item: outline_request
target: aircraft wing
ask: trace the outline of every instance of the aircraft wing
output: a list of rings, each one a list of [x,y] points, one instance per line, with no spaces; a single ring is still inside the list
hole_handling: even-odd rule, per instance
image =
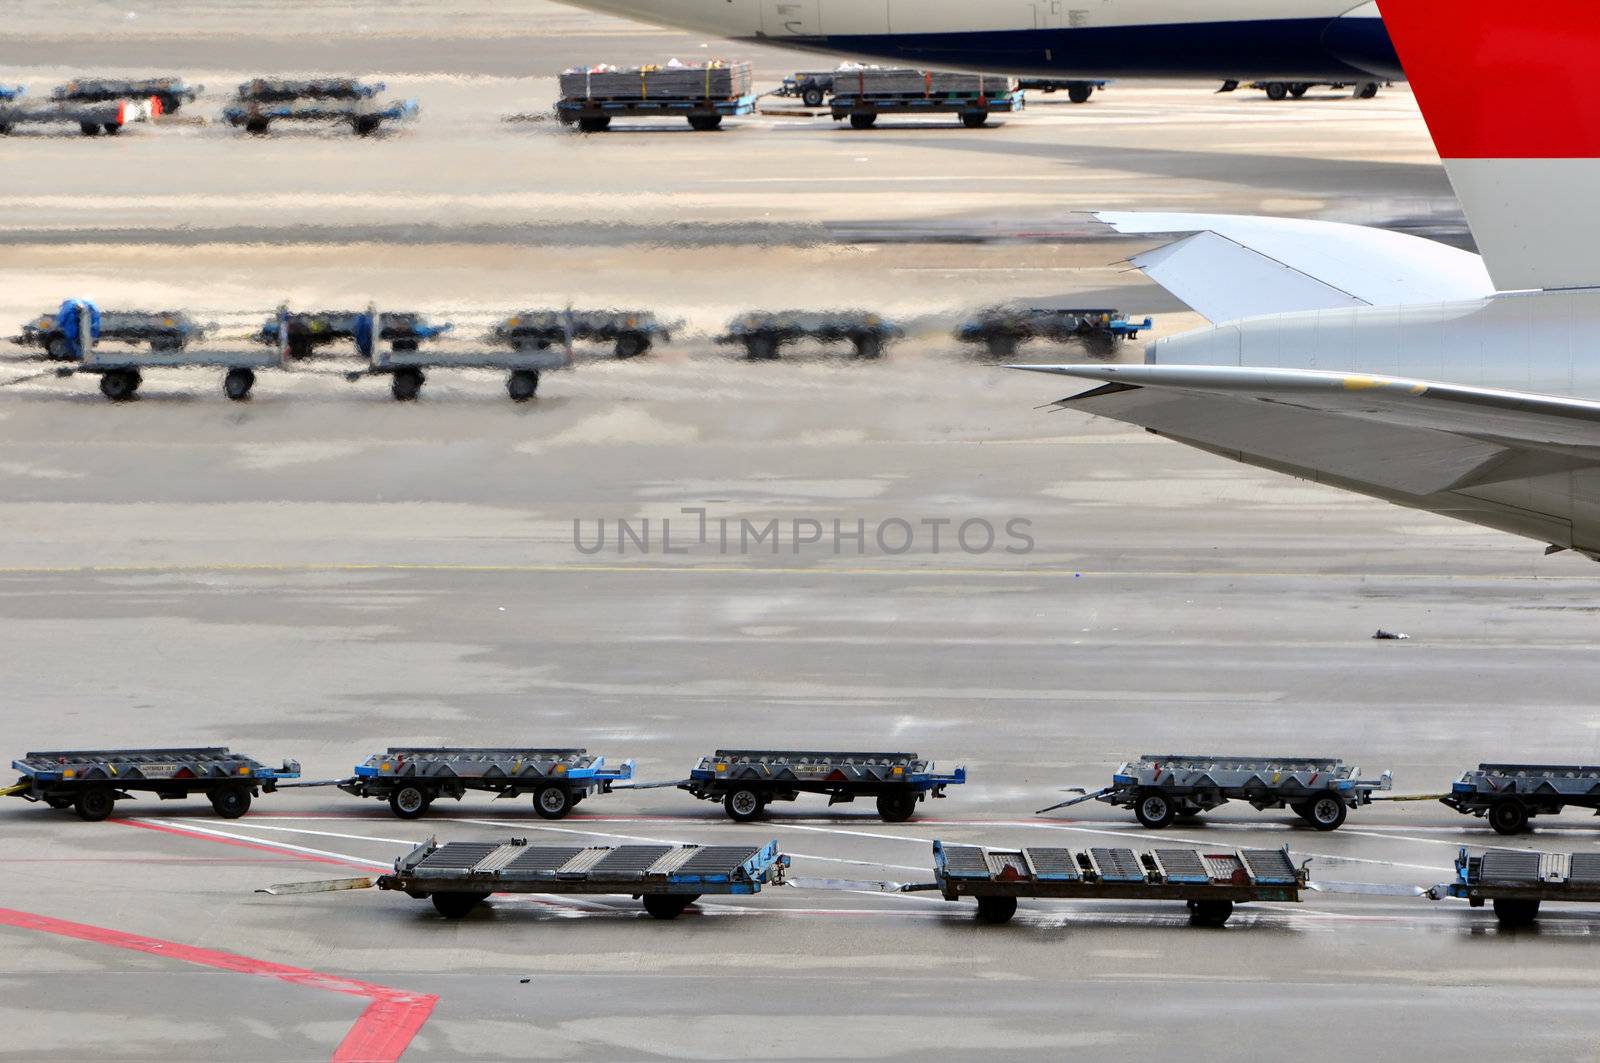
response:
[[[1175,242],[1134,257],[1130,262],[1213,323],[1265,314],[1366,305],[1390,305],[1476,298],[1493,294],[1494,288],[1480,256],[1430,240],[1371,227],[1312,220],[1183,213],[1097,212],[1094,216],[1124,234],[1189,234]]]
[[[1234,459],[1385,496],[1420,498],[1600,464],[1600,402],[1392,377],[1319,371],[1230,367],[1138,365],[1015,366],[1100,381],[1103,385],[1054,404],[1119,420]]]

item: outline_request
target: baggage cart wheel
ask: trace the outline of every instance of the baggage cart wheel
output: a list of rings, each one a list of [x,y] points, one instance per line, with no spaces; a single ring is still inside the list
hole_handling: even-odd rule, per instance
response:
[[[378,131],[381,125],[381,118],[369,115],[355,117],[353,124],[354,132],[360,136],[368,136]]]
[[[138,370],[129,369],[127,370],[112,370],[102,374],[100,380],[100,389],[107,398],[113,401],[124,401],[132,398],[143,380]]]
[[[118,122],[102,123],[102,128],[105,134],[109,136],[117,135],[122,127],[122,124]]]
[[[432,894],[432,902],[437,912],[445,918],[455,920],[464,918],[490,895],[485,893],[467,892],[441,892]]]
[[[559,819],[565,817],[571,809],[572,803],[569,793],[564,786],[550,785],[541,788],[536,792],[533,803],[535,810],[540,817],[548,819]]]
[[[1302,98],[1306,93],[1310,87],[1308,83],[1290,83],[1288,90],[1290,95],[1297,99]]]
[[[969,128],[980,128],[987,124],[989,116],[987,112],[970,112],[961,114],[961,120],[964,127]]]
[[[403,819],[412,819],[419,818],[427,812],[433,798],[420,787],[413,785],[404,785],[397,788],[390,793],[388,801],[394,814]]]
[[[74,802],[76,813],[82,819],[89,822],[104,821],[111,813],[114,805],[115,795],[109,786],[94,786],[85,789],[78,794]]]
[[[727,815],[736,822],[750,822],[759,817],[764,809],[766,803],[764,798],[758,791],[747,789],[740,789],[729,792],[724,799],[724,806]]]
[[[865,334],[853,338],[856,356],[863,359],[875,359],[881,356],[882,350],[882,337],[875,334]]]
[[[821,106],[824,100],[824,94],[822,89],[817,86],[809,86],[802,91],[802,100],[805,106],[814,108]]]
[[[250,368],[233,368],[228,371],[223,382],[224,391],[228,399],[235,401],[242,401],[248,398],[255,382],[255,374]]]
[[[1188,902],[1191,923],[1198,926],[1221,927],[1225,925],[1232,914],[1234,903],[1230,900],[1192,900]]]
[[[1498,802],[1491,807],[1488,814],[1489,823],[1497,833],[1504,835],[1512,835],[1524,832],[1528,826],[1528,812],[1526,807],[1521,801],[1514,798],[1507,798]]]
[[[859,129],[867,129],[873,127],[877,119],[877,115],[873,113],[857,113],[850,115],[850,121],[852,128]]]
[[[992,334],[986,338],[986,345],[989,356],[997,358],[1008,358],[1014,356],[1017,348],[1017,337],[1007,334]]]
[[[577,123],[579,131],[586,133],[596,133],[605,131],[609,128],[611,121],[610,116],[587,116],[578,118]]]
[[[643,905],[647,913],[656,919],[669,920],[674,919],[684,911],[693,900],[697,899],[697,895],[655,894],[645,894],[642,898]]]
[[[878,795],[876,804],[880,818],[887,823],[903,822],[909,820],[915,812],[917,801],[917,794],[910,792],[904,793],[886,793]]]
[[[1071,103],[1079,104],[1087,102],[1093,94],[1094,86],[1086,83],[1069,83],[1068,88],[1068,97]]]
[[[245,120],[244,127],[247,132],[253,135],[264,135],[269,131],[270,121],[267,117],[253,117]]]
[[[753,361],[760,360],[776,360],[778,356],[778,343],[775,337],[764,334],[754,334],[745,338],[745,344],[749,359]]]
[[[425,380],[425,376],[421,370],[412,368],[395,369],[392,376],[391,391],[394,399],[398,401],[413,401],[417,398]]]
[[[1307,820],[1319,831],[1332,831],[1342,825],[1349,809],[1341,799],[1331,796],[1324,796],[1315,799],[1309,803]]]
[[[302,360],[312,357],[315,349],[310,336],[304,335],[298,335],[291,332],[287,346],[287,354],[291,359]]]
[[[218,816],[228,819],[241,818],[250,808],[252,799],[249,790],[242,786],[230,785],[213,790],[209,795],[210,803]]]
[[[1143,826],[1150,829],[1160,829],[1169,825],[1175,816],[1175,808],[1170,799],[1156,791],[1144,791],[1138,796],[1135,811],[1136,817]]]
[[[719,114],[709,114],[707,115],[688,115],[688,122],[695,131],[714,131],[720,128],[723,116]]]
[[[1008,922],[1014,915],[1018,906],[1017,898],[1006,896],[983,896],[977,898],[977,922],[992,925],[999,925]]]
[[[0,123],[0,136],[9,135],[12,131],[12,125],[8,123]]]
[[[1288,85],[1283,82],[1268,82],[1264,87],[1265,94],[1269,100],[1280,101],[1286,98],[1288,94]]]
[[[74,356],[71,345],[65,336],[53,333],[46,342],[45,349],[48,357],[52,360],[65,361],[72,360]]]
[[[419,341],[414,338],[402,338],[396,339],[392,342],[392,350],[413,352],[419,349]]]
[[[526,370],[516,370],[511,373],[508,379],[507,386],[508,394],[513,401],[522,402],[533,398],[537,390],[539,379],[538,371]]]
[[[1541,901],[1537,899],[1507,898],[1498,898],[1493,900],[1493,910],[1498,921],[1504,926],[1528,926],[1537,919]]]
[[[1176,816],[1182,818],[1191,820],[1197,818],[1203,813],[1204,809],[1199,806],[1191,804],[1180,804],[1175,810]]]
[[[45,796],[43,799],[50,808],[57,810],[63,810],[72,806],[73,802],[71,798],[60,796]]]
[[[100,124],[94,122],[84,121],[80,123],[80,128],[83,135],[92,137],[100,134]]]
[[[615,343],[615,357],[620,358],[632,358],[646,353],[651,347],[650,338],[637,333],[623,333],[617,336]]]

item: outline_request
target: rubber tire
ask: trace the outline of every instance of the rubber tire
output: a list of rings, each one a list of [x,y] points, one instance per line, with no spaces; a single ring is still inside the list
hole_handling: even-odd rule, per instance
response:
[[[1517,798],[1506,798],[1494,804],[1487,813],[1488,822],[1497,833],[1504,835],[1515,835],[1525,832],[1528,828],[1529,815],[1526,806]]]
[[[1303,801],[1291,803],[1289,807],[1299,818],[1308,823],[1313,823],[1310,810],[1310,802]]]
[[[857,129],[868,129],[873,127],[877,119],[877,115],[872,113],[858,113],[850,115],[850,123],[852,128]]]
[[[882,337],[876,334],[867,334],[854,337],[855,354],[858,359],[876,359],[882,356]]]
[[[219,817],[227,819],[237,819],[246,814],[251,806],[252,796],[247,788],[237,785],[228,785],[212,790],[208,796],[214,811]]]
[[[1075,104],[1087,103],[1094,91],[1094,86],[1082,83],[1073,83],[1068,85],[1068,95],[1069,101]]]
[[[115,796],[111,788],[106,786],[94,786],[82,790],[74,800],[73,805],[78,817],[87,822],[95,822],[102,821],[109,817],[114,806]]]
[[[1298,99],[1304,97],[1310,86],[1306,83],[1290,83],[1288,90],[1291,97]]]
[[[1148,829],[1162,829],[1170,825],[1176,815],[1175,806],[1171,799],[1155,792],[1145,791],[1137,795],[1134,811],[1139,822]]]
[[[118,134],[122,128],[122,124],[117,122],[102,123],[102,129],[106,136],[114,136]]]
[[[822,89],[816,86],[812,86],[805,88],[802,92],[802,101],[805,106],[814,108],[821,106],[824,101],[825,95]]]
[[[572,808],[571,796],[566,787],[552,784],[540,788],[533,796],[533,806],[537,814],[542,818],[555,820],[563,818],[569,814]]]
[[[52,334],[47,339],[44,345],[47,357],[51,360],[62,361],[70,361],[75,359],[70,343],[64,335]]]
[[[615,357],[622,359],[633,358],[644,354],[650,350],[651,343],[648,337],[635,333],[624,333],[617,336],[615,343]]]
[[[579,117],[577,121],[577,128],[584,133],[593,133],[604,132],[609,128],[611,121],[610,116],[591,116],[587,117]]]
[[[992,334],[985,338],[986,349],[989,356],[996,358],[1009,358],[1015,355],[1017,347],[1017,337],[1007,334]]]
[[[1337,830],[1345,821],[1349,807],[1340,799],[1329,796],[1315,798],[1309,802],[1307,808],[1307,820],[1315,829],[1325,832]]]
[[[688,121],[692,129],[696,131],[715,131],[721,128],[723,116],[719,114],[710,114],[706,115],[688,115]]]
[[[1232,914],[1234,902],[1230,900],[1190,900],[1189,905],[1190,920],[1193,925],[1218,928],[1224,926]]]
[[[1365,82],[1357,90],[1355,94],[1356,98],[1363,99],[1369,99],[1373,98],[1378,94],[1379,86],[1377,82]]]
[[[515,402],[524,402],[533,398],[536,394],[539,382],[539,375],[537,371],[531,370],[515,370],[509,376],[507,382],[507,389],[509,397]]]
[[[1288,94],[1288,87],[1286,83],[1280,82],[1268,82],[1264,87],[1265,94],[1269,100],[1276,101],[1280,101],[1286,98]]]
[[[979,113],[963,113],[960,120],[965,128],[981,128],[988,124],[989,116],[988,111]]]
[[[641,899],[646,912],[654,918],[662,920],[672,920],[679,916],[696,897],[692,895],[664,894],[644,894]]]
[[[425,375],[420,369],[405,368],[395,370],[392,375],[391,392],[395,401],[415,401],[426,379]]]
[[[228,399],[238,402],[247,400],[255,382],[255,375],[252,369],[235,367],[231,369],[226,373],[223,384],[224,392]]]
[[[908,791],[904,793],[884,793],[877,796],[876,804],[880,819],[886,823],[898,823],[910,820],[914,814],[918,803],[915,792]]]
[[[85,121],[80,123],[80,129],[83,135],[89,137],[97,136],[101,131],[100,124],[92,122]]]
[[[1517,927],[1530,925],[1537,919],[1541,901],[1534,899],[1511,898],[1499,898],[1493,900],[1492,904],[1495,916],[1503,927]]]
[[[101,374],[100,389],[107,398],[113,401],[126,401],[133,398],[142,381],[142,377],[137,370],[112,370]]]
[[[976,918],[979,923],[990,925],[1002,925],[1010,921],[1015,914],[1018,906],[1017,898],[1008,896],[979,896],[977,900]]]
[[[258,136],[268,134],[270,126],[270,120],[266,118],[248,118],[244,123],[244,128],[249,134]]]
[[[426,814],[432,802],[432,796],[422,788],[414,785],[407,784],[397,787],[389,793],[388,802],[393,813],[399,818],[409,820],[419,818]]]
[[[746,337],[745,342],[749,359],[755,361],[778,360],[778,343],[776,339],[770,336],[757,334]]]
[[[759,791],[745,789],[729,791],[723,801],[726,814],[735,822],[744,823],[750,822],[760,817],[765,808],[766,800]],[[737,800],[748,795],[748,801]]]
[[[466,917],[483,901],[487,899],[488,893],[438,892],[430,896],[437,913],[447,919],[458,920]]]
[[[377,132],[381,126],[381,118],[373,116],[358,116],[353,121],[353,128],[356,135],[361,136],[369,136]]]

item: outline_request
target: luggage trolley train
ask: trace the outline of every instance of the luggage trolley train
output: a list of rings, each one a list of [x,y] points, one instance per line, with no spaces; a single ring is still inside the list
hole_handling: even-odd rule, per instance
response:
[[[546,820],[563,818],[588,795],[610,792],[613,783],[633,778],[634,760],[627,760],[615,769],[606,766],[604,756],[592,756],[583,748],[391,747],[355,767],[355,776],[338,784],[340,789],[356,796],[386,799],[395,815],[405,819],[421,818],[437,798],[448,797],[460,800],[467,790],[490,791],[498,797],[515,797],[531,793],[535,811]]]

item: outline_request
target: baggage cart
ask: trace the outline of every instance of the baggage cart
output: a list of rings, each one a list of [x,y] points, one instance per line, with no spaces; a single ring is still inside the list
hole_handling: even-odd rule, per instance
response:
[[[460,800],[468,790],[488,791],[503,799],[531,795],[535,811],[545,819],[562,819],[587,796],[611,792],[613,783],[633,779],[634,760],[627,760],[614,769],[607,766],[603,756],[591,756],[582,748],[393,747],[372,755],[354,769],[354,777],[338,784],[341,789],[353,795],[387,800],[394,814],[406,820],[422,817],[437,798],[448,797]]]
[[[1489,902],[1498,921],[1504,926],[1512,927],[1530,924],[1537,918],[1542,901],[1600,903],[1600,853],[1550,853],[1522,850],[1489,849],[1474,853],[1462,846],[1455,862],[1456,877],[1451,881],[1434,886],[1427,895],[1435,900],[1448,897],[1466,899],[1471,907],[1480,907]]]
[[[671,342],[671,329],[648,311],[618,311],[602,310],[580,311],[543,309],[520,311],[497,324],[489,335],[490,341],[520,350],[544,350],[573,341],[588,341],[613,344],[616,358],[630,358],[645,354],[657,343]]]
[[[996,75],[956,73],[905,68],[859,67],[838,69],[833,75],[831,110],[835,122],[848,118],[853,129],[872,128],[880,115],[911,115],[956,114],[964,126],[975,128],[985,125],[992,114],[1020,112],[1026,103],[1015,78]]]
[[[128,123],[149,121],[157,112],[157,106],[151,98],[119,99],[100,101],[53,100],[33,102],[26,98],[26,88],[21,86],[0,86],[0,135],[9,135],[20,125],[43,125],[60,124],[77,125],[84,136],[115,135]]]
[[[104,310],[99,312],[100,322],[98,339],[102,342],[118,342],[133,345],[147,344],[154,351],[181,350],[210,330],[192,320],[186,313],[176,310],[152,311],[135,311]],[[19,345],[40,348],[50,360],[66,361],[77,357],[56,312],[46,312],[23,325],[20,334],[12,340]]]
[[[754,311],[743,314],[730,321],[724,333],[715,340],[719,344],[744,346],[748,360],[777,360],[782,345],[807,340],[823,343],[850,342],[857,358],[871,359],[881,356],[885,344],[904,335],[902,328],[872,313],[861,311],[830,311],[820,312],[790,310],[777,312]]]
[[[679,787],[704,800],[721,801],[728,816],[739,823],[757,819],[771,802],[796,800],[800,792],[826,794],[830,805],[853,802],[857,797],[874,797],[879,815],[886,822],[904,822],[912,817],[920,800],[945,797],[945,787],[966,782],[965,767],[957,767],[953,773],[938,773],[934,764],[913,753],[840,752],[724,749],[702,758]]]
[[[1441,802],[1461,813],[1486,818],[1496,832],[1513,836],[1529,829],[1529,822],[1534,816],[1559,814],[1567,806],[1592,809],[1600,815],[1600,766],[1539,764],[1483,763],[1474,770],[1467,771],[1453,784],[1451,792],[1441,797]]]
[[[702,64],[675,64],[617,67],[606,64],[570,68],[559,75],[560,97],[555,108],[559,121],[588,134],[607,130],[615,118],[652,117],[682,117],[697,131],[718,130],[724,118],[748,114],[756,108],[750,63],[714,61]]]
[[[1152,319],[1131,320],[1115,309],[1057,309],[996,306],[978,311],[957,327],[954,337],[963,342],[984,345],[988,354],[999,359],[1013,357],[1020,343],[1035,339],[1061,344],[1080,342],[1093,357],[1109,357],[1114,355],[1118,344],[1152,327]]]
[[[193,103],[204,89],[203,85],[191,86],[178,76],[161,76],[139,79],[82,77],[53,88],[51,95],[52,100],[78,103],[87,102],[104,102],[128,99],[154,99],[158,105],[155,114],[160,115],[175,115],[185,103]]]
[[[253,797],[276,790],[279,781],[299,778],[300,764],[288,759],[277,769],[223,747],[180,747],[176,748],[56,751],[29,752],[12,763],[22,774],[19,782],[6,792],[59,809],[72,808],[86,821],[102,821],[112,813],[115,800],[132,799],[137,792],[153,793],[161,800],[177,800],[204,793],[219,816],[237,819],[249,810]]]
[[[349,124],[356,134],[366,136],[377,132],[383,123],[414,119],[419,111],[415,100],[386,101],[381,98],[387,87],[381,82],[369,83],[349,78],[298,80],[256,78],[239,85],[234,101],[223,109],[223,120],[254,135],[265,135],[275,121],[305,121]]]

